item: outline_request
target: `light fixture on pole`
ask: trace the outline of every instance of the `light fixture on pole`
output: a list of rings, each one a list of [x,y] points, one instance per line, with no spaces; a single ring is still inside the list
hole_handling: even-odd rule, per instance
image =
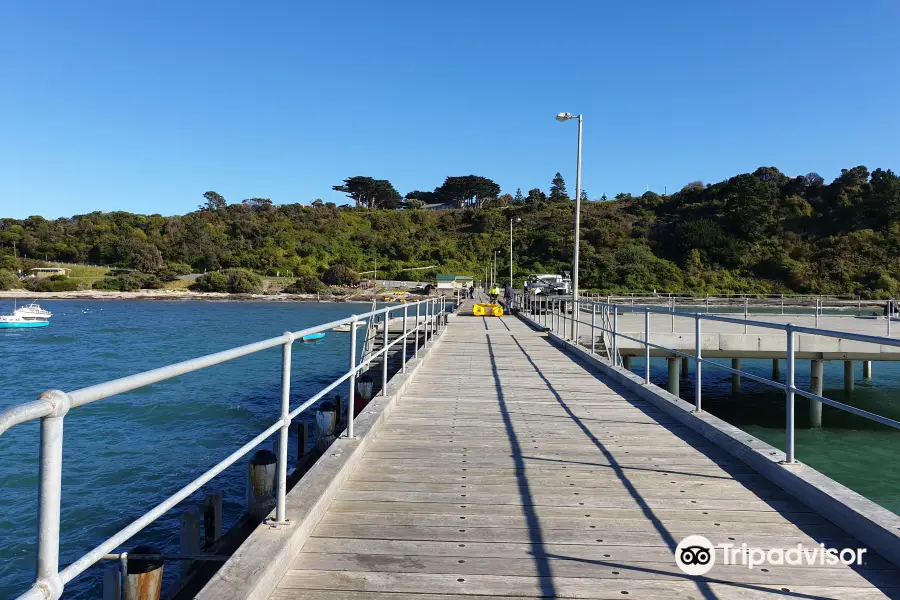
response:
[[[576,181],[576,197],[574,233],[574,243],[572,277],[573,310],[572,329],[572,339],[578,344],[578,313],[577,304],[579,288],[578,285],[578,276],[580,229],[581,173],[581,156],[583,115],[575,115],[566,112],[555,115],[558,121],[563,122],[577,118],[578,122],[577,160]]]
[[[510,274],[509,279],[509,284],[512,289],[513,285],[513,222],[517,223],[521,222],[521,218],[515,217],[517,218],[510,218],[510,241],[509,250],[510,254],[509,261]]]

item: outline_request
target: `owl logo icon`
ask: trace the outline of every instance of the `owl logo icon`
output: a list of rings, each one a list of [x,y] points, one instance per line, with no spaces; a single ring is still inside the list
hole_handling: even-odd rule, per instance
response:
[[[675,552],[675,561],[679,568],[688,575],[703,575],[710,571],[715,563],[715,547],[707,538],[697,535],[690,535],[682,540],[677,546]]]

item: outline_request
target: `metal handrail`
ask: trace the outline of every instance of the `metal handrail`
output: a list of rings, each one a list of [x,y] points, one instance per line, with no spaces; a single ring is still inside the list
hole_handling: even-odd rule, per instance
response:
[[[775,323],[700,313],[686,313],[663,309],[613,304],[588,299],[575,301],[578,307],[572,315],[580,324],[582,308],[590,307],[591,320],[590,324],[593,341],[597,329],[613,337],[610,352],[618,361],[617,341],[620,337],[643,345],[646,364],[644,378],[645,385],[650,385],[650,347],[693,361],[696,367],[695,412],[702,412],[702,366],[706,365],[768,385],[784,391],[786,395],[786,430],[785,463],[795,464],[794,406],[795,394],[900,430],[900,422],[799,388],[794,385],[795,363],[794,353],[795,345],[794,334],[802,333],[896,347],[900,347],[900,339],[811,327]],[[785,353],[787,365],[786,381],[782,383],[741,370],[730,367],[702,357],[701,324],[704,320],[751,326],[784,331],[786,335]],[[650,342],[650,315],[653,313],[694,320],[695,350],[694,354]],[[617,317],[620,312],[644,313],[644,339],[621,333],[618,328]],[[570,336],[570,331],[561,320],[562,315],[550,315],[551,330],[568,342],[579,346],[578,339]],[[549,309],[552,314],[559,311],[559,302],[550,302]],[[595,316],[598,306],[603,317],[598,325]],[[595,353],[592,341],[590,352]],[[518,298],[519,307],[523,301]]]
[[[37,570],[35,581],[30,589],[19,596],[19,600],[56,600],[62,596],[65,585],[255,448],[275,432],[280,432],[277,461],[275,517],[270,523],[276,526],[286,523],[287,453],[289,428],[291,420],[345,381],[350,380],[350,397],[347,403],[347,423],[346,438],[353,438],[356,376],[367,364],[384,355],[382,395],[386,395],[388,351],[401,340],[405,350],[407,338],[424,328],[427,342],[441,329],[445,303],[442,296],[399,306],[390,306],[253,343],[69,392],[53,390],[42,393],[38,399],[0,412],[0,435],[15,425],[40,418],[40,454],[38,504]],[[258,435],[127,526],[61,570],[59,566],[59,549],[63,424],[66,414],[73,408],[272,348],[282,346],[282,368],[280,418]],[[324,389],[293,410],[289,408],[290,394],[291,348],[295,340],[349,323],[351,327],[350,369]],[[381,349],[356,364],[356,322],[363,318],[373,319],[384,314],[385,343]],[[390,314],[403,308],[403,335],[387,344]],[[407,327],[406,314],[410,305],[426,306],[425,320],[411,329]],[[406,371],[407,353],[403,351],[402,372]]]

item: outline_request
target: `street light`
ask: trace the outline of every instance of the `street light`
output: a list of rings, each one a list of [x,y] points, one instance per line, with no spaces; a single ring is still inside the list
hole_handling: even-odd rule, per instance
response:
[[[513,222],[517,223],[521,222],[521,218],[510,218],[510,244],[509,248],[510,254],[510,274],[509,283],[511,289],[513,286]]]
[[[577,118],[578,122],[577,160],[576,181],[576,199],[574,233],[574,243],[572,277],[573,303],[574,311],[572,322],[572,337],[577,345],[578,341],[577,335],[578,311],[577,305],[578,293],[578,270],[579,258],[580,224],[581,168],[581,156],[582,134],[583,116],[564,112],[556,115],[558,121],[563,122]]]

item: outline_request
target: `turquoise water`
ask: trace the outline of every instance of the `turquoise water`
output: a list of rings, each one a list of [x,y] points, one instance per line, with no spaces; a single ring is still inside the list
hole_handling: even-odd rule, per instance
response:
[[[891,511],[900,513],[900,470],[896,467],[900,456],[900,431],[827,405],[823,406],[823,428],[809,429],[809,400],[797,397],[795,407],[795,457]],[[743,377],[740,396],[731,396],[731,374],[707,365],[703,370],[703,409],[782,450],[785,446],[785,393]],[[823,396],[900,421],[900,364],[875,361],[872,380],[862,379],[862,362],[856,362],[855,390],[848,396],[843,389],[843,361],[828,361],[824,367]],[[771,379],[771,360],[741,360],[741,370]],[[667,387],[667,367],[665,359],[651,359],[651,381],[661,387]],[[680,379],[680,398],[693,403],[696,383],[694,366],[690,365],[689,377]],[[801,389],[809,389],[809,361],[797,360],[795,383]],[[643,374],[645,362],[641,359],[633,359],[633,372]],[[781,381],[784,381],[785,365],[781,360]],[[715,360],[729,367],[731,361]]]
[[[61,565],[69,564],[161,501],[270,425],[279,416],[281,351],[276,348],[72,410],[65,419]],[[50,327],[27,330],[0,330],[0,409],[34,399],[41,391],[58,388],[67,391],[340,318],[369,310],[369,305],[260,302],[150,301],[46,301],[40,303],[54,313]],[[0,438],[0,599],[25,591],[33,579],[37,506],[38,423],[19,424]],[[350,334],[330,332],[318,343],[293,345],[292,406],[313,395],[348,369]],[[240,515],[243,504],[244,462],[239,462],[205,488],[225,490],[226,526]],[[165,551],[178,550],[178,508],[128,542],[126,548],[148,541]],[[66,597],[99,598],[100,569],[96,567],[67,586]],[[165,566],[170,576],[176,574],[176,564]],[[188,501],[200,504],[203,490]]]

